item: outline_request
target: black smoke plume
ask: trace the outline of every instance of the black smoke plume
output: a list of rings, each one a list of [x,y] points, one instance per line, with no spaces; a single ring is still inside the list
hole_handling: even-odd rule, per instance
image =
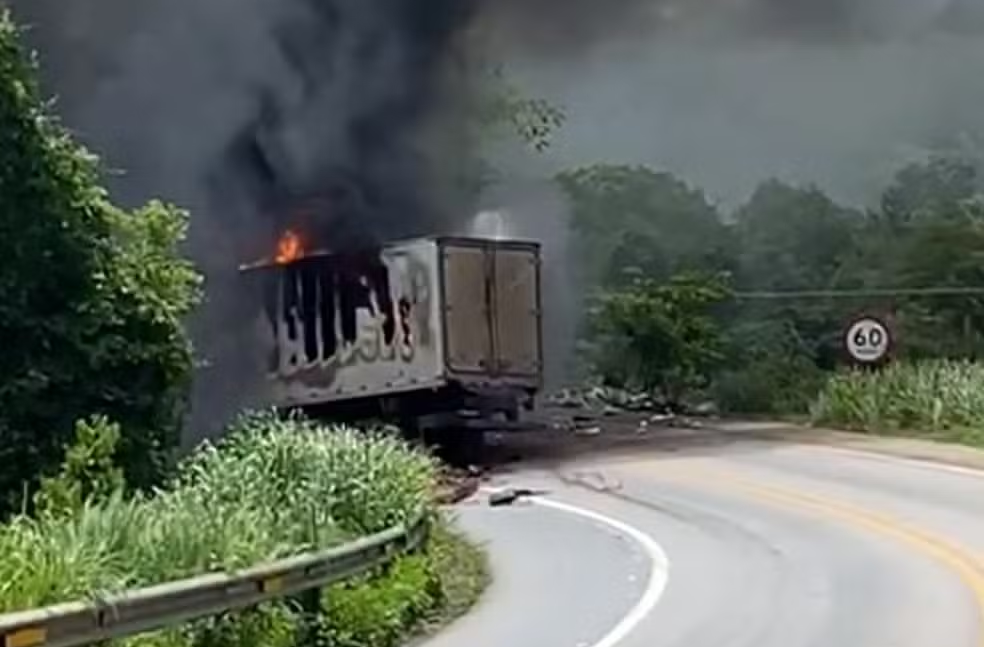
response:
[[[257,394],[263,354],[254,353],[256,302],[236,269],[239,263],[270,254],[283,228],[301,228],[310,247],[333,249],[370,248],[394,238],[441,232],[466,212],[468,197],[456,184],[456,171],[466,165],[469,119],[455,108],[469,91],[463,40],[478,3],[461,0],[205,0],[191,2],[112,0],[20,0],[12,2],[16,19],[30,27],[29,38],[42,55],[43,80],[68,125],[121,173],[111,179],[115,197],[131,205],[159,195],[192,210],[190,252],[206,275],[207,302],[192,326],[203,364],[194,399],[194,427],[212,427]]]
[[[258,394],[252,376],[262,375],[262,354],[253,354],[255,301],[236,269],[239,263],[270,253],[284,226],[299,226],[317,247],[366,248],[392,238],[457,230],[463,217],[471,218],[474,196],[459,181],[473,154],[466,110],[472,90],[471,55],[475,43],[494,48],[487,56],[532,61],[566,61],[570,72],[592,97],[605,92],[601,82],[582,83],[584,70],[575,60],[604,45],[681,36],[691,26],[727,25],[727,31],[772,38],[833,40],[876,36],[902,16],[912,24],[931,19],[949,30],[969,30],[981,25],[980,0],[448,0],[7,0],[41,54],[45,86],[69,126],[121,173],[111,179],[115,198],[132,205],[157,195],[188,207],[193,213],[189,250],[206,274],[208,301],[194,323],[194,336],[205,364],[196,389],[194,427],[211,427]],[[638,132],[664,132],[648,120]],[[695,56],[684,48],[678,59],[684,64]],[[669,95],[659,84],[636,84]],[[557,79],[555,68],[547,68],[546,79]],[[663,157],[669,146],[650,146]]]

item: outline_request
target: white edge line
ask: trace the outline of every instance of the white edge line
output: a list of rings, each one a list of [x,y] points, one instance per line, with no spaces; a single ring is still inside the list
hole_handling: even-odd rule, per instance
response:
[[[603,637],[589,647],[615,647],[625,639],[646,617],[657,606],[665,591],[668,583],[669,560],[663,548],[649,535],[631,525],[588,509],[539,496],[528,499],[536,504],[579,516],[601,523],[630,538],[640,545],[651,562],[650,573],[644,592],[627,614]],[[489,493],[503,490],[483,487],[482,491]]]

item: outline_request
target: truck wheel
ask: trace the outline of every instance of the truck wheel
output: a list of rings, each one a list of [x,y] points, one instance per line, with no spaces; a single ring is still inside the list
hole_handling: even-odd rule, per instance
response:
[[[451,466],[460,467],[478,466],[484,464],[486,445],[484,432],[460,429],[445,429],[433,435],[437,445],[437,455]]]
[[[409,443],[419,443],[425,440],[419,424],[419,420],[414,416],[401,416],[398,423],[403,439]]]
[[[457,450],[459,462],[463,467],[478,466],[484,465],[486,461],[486,435],[484,431],[468,430],[460,430],[457,435]]]
[[[513,423],[518,422],[520,417],[519,410],[518,406],[513,406],[505,411],[505,417],[508,422]]]

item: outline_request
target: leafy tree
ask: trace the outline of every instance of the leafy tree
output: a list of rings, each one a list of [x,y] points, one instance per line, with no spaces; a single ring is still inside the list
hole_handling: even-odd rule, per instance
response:
[[[910,164],[899,171],[882,197],[880,215],[885,224],[897,226],[923,219],[933,220],[942,212],[952,210],[953,205],[972,199],[980,193],[981,185],[978,173],[974,164],[962,158],[937,156],[924,163]]]
[[[980,270],[984,243],[984,220],[980,192],[981,182],[976,165],[961,157],[937,157],[924,163],[912,164],[900,169],[883,195],[880,208],[866,215],[857,234],[855,255],[846,261],[842,274],[853,277],[859,286],[887,289],[959,288],[981,286],[984,275]],[[898,353],[912,357],[978,357],[984,350],[984,302],[978,295],[913,296],[900,295],[880,300],[879,305],[892,313],[899,344]]]
[[[192,360],[190,345],[180,323],[198,299],[198,276],[176,251],[186,229],[185,213],[157,202],[131,213],[113,206],[99,182],[99,168],[95,158],[74,142],[47,111],[35,83],[36,63],[22,51],[17,30],[6,11],[0,14],[0,284],[5,298],[0,302],[0,327],[6,348],[0,359],[0,460],[6,467],[0,471],[0,513],[19,505],[25,487],[34,488],[41,474],[55,468],[77,420],[103,413],[122,425],[119,453],[128,481],[137,486],[149,485],[159,479],[177,437]]]
[[[758,290],[787,290],[828,288],[844,281],[840,273],[845,257],[851,253],[856,229],[859,222],[858,214],[839,206],[817,188],[795,188],[773,179],[760,185],[747,203],[735,214],[737,245],[740,250],[738,284],[743,288]]]
[[[728,297],[728,290],[721,277],[692,274],[675,275],[666,283],[641,278],[628,287],[604,296],[598,310],[595,323],[601,340],[599,367],[608,381],[649,391],[659,391],[671,406],[678,406],[687,389],[706,381],[710,370],[722,357],[721,334],[712,314],[713,308]]]
[[[671,174],[653,171],[647,167],[600,165],[575,169],[559,174],[556,179],[571,201],[573,226],[581,244],[585,278],[590,285],[598,283],[611,286],[624,285],[638,276],[667,279],[678,271],[693,267],[728,270],[728,234],[715,209],[701,191],[694,189]]]
[[[862,215],[837,204],[816,187],[795,187],[774,179],[761,184],[735,215],[735,237],[737,250],[737,283],[741,290],[753,292],[789,292],[857,287],[857,275],[846,270],[851,260],[857,258],[857,237],[863,222]],[[840,328],[854,304],[828,299],[777,300],[754,299],[744,302],[732,314],[731,337],[736,363],[749,367],[754,356],[756,363],[765,362],[780,366],[790,361],[797,363],[804,361],[831,368],[836,364],[841,345]]]
[[[500,67],[488,67],[484,76],[485,81],[481,90],[478,94],[476,114],[477,122],[488,138],[502,137],[505,133],[517,137],[535,151],[544,151],[551,145],[553,137],[562,126],[566,117],[562,110],[544,99],[526,96],[513,84],[507,80]]]
[[[35,509],[38,513],[55,516],[70,515],[80,510],[87,502],[104,500],[125,488],[122,470],[115,463],[121,432],[119,425],[111,422],[103,416],[96,416],[89,420],[80,421],[76,424],[74,442],[67,448],[60,471],[56,476],[42,478],[40,488],[35,496]]]
[[[980,203],[958,200],[948,203],[939,202],[931,216],[925,213],[898,232],[883,265],[886,281],[903,288],[962,287],[984,287],[984,208]],[[980,357],[984,351],[984,295],[967,294],[924,297],[900,297],[894,301],[902,353],[914,357]]]
[[[467,199],[476,200],[483,191],[501,180],[502,173],[490,159],[497,146],[519,143],[528,150],[542,152],[549,148],[557,131],[562,127],[566,116],[559,108],[542,99],[527,96],[506,78],[501,68],[479,61],[473,64],[473,75],[477,80],[472,92],[468,93],[462,106],[468,118],[466,133],[468,153],[458,167],[447,171],[456,175]]]

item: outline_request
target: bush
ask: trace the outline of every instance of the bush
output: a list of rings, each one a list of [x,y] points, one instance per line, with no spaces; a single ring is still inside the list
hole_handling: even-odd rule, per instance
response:
[[[338,647],[394,647],[406,639],[408,628],[423,632],[433,625],[451,620],[467,611],[488,583],[487,564],[481,551],[452,530],[447,519],[441,519],[433,528],[428,546],[422,554],[397,561],[382,577],[365,579],[361,582],[341,584],[326,591],[323,600],[325,616],[322,630],[328,644]]]
[[[41,486],[35,497],[35,513],[48,516],[69,516],[83,509],[87,502],[105,500],[124,488],[123,472],[116,465],[114,461],[120,437],[120,426],[103,417],[95,417],[90,420],[77,422],[75,441],[68,449],[59,474],[51,478],[42,478]]]
[[[802,356],[786,356],[780,355],[760,358],[743,367],[723,371],[715,376],[710,396],[723,412],[749,414],[806,414],[824,383],[824,375],[809,358]]]
[[[666,401],[674,405],[679,404],[688,389],[705,383],[712,367],[721,359],[721,333],[712,316],[712,309],[727,298],[728,291],[720,277],[684,274],[675,277],[665,284],[646,279],[635,282],[631,287],[605,295],[594,319],[597,347],[595,365],[607,383],[621,387],[637,388],[650,392],[658,391]]]
[[[423,510],[439,520],[430,545],[423,552],[399,559],[383,571],[353,583],[342,584],[326,592],[323,632],[339,644],[389,645],[449,604],[450,596],[460,600],[460,587],[454,589],[454,571],[468,572],[465,559],[447,560],[448,535],[434,509],[435,463],[427,456],[410,450],[399,440],[345,428],[328,428],[298,419],[280,420],[268,413],[245,416],[233,426],[229,438],[216,446],[207,445],[183,463],[170,485],[153,496],[126,497],[120,490],[86,500],[73,511],[69,505],[58,508],[64,514],[17,518],[0,529],[0,613],[111,593],[213,571],[240,568],[318,548],[326,548],[409,520]],[[289,602],[279,602],[248,612],[122,641],[134,645],[285,645],[298,623],[298,612]],[[85,447],[105,447],[113,440],[112,425],[80,425],[79,442],[71,448],[56,491],[80,491],[71,475],[80,474],[73,466]],[[92,481],[87,473],[81,473],[80,483]]]
[[[841,373],[831,378],[812,407],[812,418],[819,423],[873,431],[892,431],[951,432],[967,429],[984,429],[984,365],[968,361],[931,360],[917,363],[897,363],[875,372],[853,370]]]
[[[321,629],[329,644],[335,647],[388,647],[396,645],[405,635],[406,629],[431,611],[438,603],[435,587],[435,579],[425,556],[410,556],[395,562],[383,578],[368,578],[334,587],[324,598],[324,615]]]
[[[5,346],[0,362],[0,464],[0,516],[19,508],[41,476],[54,470],[78,420],[101,413],[122,425],[119,452],[127,479],[138,487],[159,483],[169,464],[171,450],[176,444],[185,396],[192,369],[191,347],[181,325],[197,299],[199,278],[176,251],[185,233],[187,214],[157,202],[132,213],[113,207],[99,183],[99,167],[94,157],[78,146],[48,113],[35,83],[36,67],[23,51],[7,10],[0,10],[0,290],[0,328]]]

